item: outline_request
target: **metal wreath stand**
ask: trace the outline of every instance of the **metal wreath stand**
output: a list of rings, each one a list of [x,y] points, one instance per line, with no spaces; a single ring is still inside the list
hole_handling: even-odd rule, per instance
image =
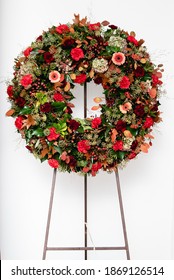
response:
[[[46,260],[46,255],[47,251],[75,251],[73,250],[80,251],[78,250],[84,251],[84,260],[88,259],[87,251],[94,250],[94,247],[88,247],[88,243],[87,218],[87,174],[84,175],[84,247],[49,247],[48,244],[49,233],[51,220],[52,210],[54,195],[56,180],[57,169],[53,170],[52,184],[50,198],[48,213],[44,244],[42,260]],[[130,260],[130,255],[128,242],[126,226],[125,219],[123,204],[119,177],[118,168],[116,172],[115,170],[115,175],[117,188],[119,205],[120,209],[121,218],[123,231],[124,241],[124,246],[99,247],[95,247],[95,250],[103,250],[101,251],[108,250],[122,250],[126,252],[126,256],[127,260]],[[87,116],[87,83],[85,83],[84,86],[84,118],[88,117]]]

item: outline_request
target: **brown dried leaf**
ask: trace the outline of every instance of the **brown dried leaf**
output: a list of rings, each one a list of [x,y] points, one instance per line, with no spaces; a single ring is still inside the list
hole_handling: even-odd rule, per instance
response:
[[[111,23],[105,20],[101,23],[103,26],[106,26],[110,24]]]
[[[15,112],[15,110],[13,109],[11,109],[6,112],[6,116],[12,116]]]
[[[46,148],[42,150],[41,153],[40,157],[43,158],[46,156],[46,153],[47,155],[49,151],[48,148]]]
[[[133,31],[131,31],[130,33],[130,37],[131,36],[135,37],[136,35],[137,34]]]
[[[29,126],[32,126],[36,124],[35,120],[34,119],[31,115],[28,115],[27,120],[26,118],[23,122],[23,127],[26,127],[27,129],[31,127]]]
[[[76,107],[75,106],[74,104],[69,102],[68,104],[67,102],[67,106],[71,107],[72,108]]]

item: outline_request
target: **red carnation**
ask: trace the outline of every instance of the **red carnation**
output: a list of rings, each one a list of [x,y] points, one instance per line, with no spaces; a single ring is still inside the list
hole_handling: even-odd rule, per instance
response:
[[[59,35],[60,34],[64,33],[69,32],[69,27],[65,24],[61,24],[63,25],[58,25],[60,26],[56,27],[56,31]]]
[[[77,130],[79,128],[80,124],[80,123],[75,120],[70,120],[69,122],[69,126],[71,130]]]
[[[50,159],[49,158],[48,163],[52,168],[56,168],[56,170],[59,166],[59,162],[55,159]]]
[[[123,150],[123,142],[120,140],[118,140],[118,142],[117,140],[113,146],[113,149],[114,151]]]
[[[96,22],[98,23],[90,24],[89,26],[89,30],[92,31],[99,30],[100,26],[100,22]]]
[[[120,82],[119,83],[120,88],[123,89],[128,89],[130,85],[130,81],[128,77],[127,76],[123,76]]]
[[[50,132],[48,136],[47,137],[48,140],[50,141],[57,140],[57,138],[61,135],[58,133],[56,133],[56,129],[54,127],[50,127],[52,128],[49,128]]]
[[[32,79],[32,75],[30,74],[26,74],[28,75],[24,75],[21,79],[20,82],[22,86],[26,88],[30,85],[31,85],[33,80]]]
[[[73,60],[78,61],[82,58],[84,58],[84,54],[82,49],[80,48],[73,48],[71,51],[71,56]]]
[[[87,78],[87,75],[83,73],[81,74],[75,77],[77,78],[73,81],[76,83],[77,83],[81,84],[85,82]]]
[[[154,123],[153,119],[150,117],[146,117],[145,124],[144,122],[143,128],[146,128],[144,129],[149,128],[154,124]]]
[[[92,128],[98,128],[98,127],[101,123],[102,121],[100,117],[97,117],[93,119],[91,124]]]
[[[13,91],[13,86],[11,85],[10,84],[7,88],[7,93],[10,99],[11,98],[12,98],[14,92]]]
[[[25,57],[28,57],[30,54],[32,50],[32,49],[33,48],[29,47],[23,51]]]
[[[134,71],[134,75],[137,77],[142,77],[146,74],[145,73],[144,69],[140,66],[138,66]]]
[[[59,102],[64,101],[64,98],[61,93],[55,93],[53,97],[54,100],[57,101],[61,101]]]
[[[23,125],[23,118],[24,117],[20,116],[18,117],[17,117],[15,121],[15,125],[18,130],[21,130]]]
[[[44,59],[46,63],[52,63],[50,62],[54,61],[54,59],[53,55],[49,52],[45,52],[44,55]]]
[[[134,36],[129,36],[128,35],[127,40],[132,43],[136,46],[138,46],[138,42],[135,38]]]
[[[82,140],[78,142],[77,145],[78,151],[81,153],[87,153],[87,152],[90,148],[89,142],[86,140]]]

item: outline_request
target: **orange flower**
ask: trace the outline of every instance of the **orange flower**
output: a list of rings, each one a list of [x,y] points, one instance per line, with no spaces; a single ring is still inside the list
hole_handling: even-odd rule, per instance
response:
[[[119,108],[122,113],[125,114],[130,110],[132,109],[132,106],[130,102],[127,102],[122,105],[119,105]]]

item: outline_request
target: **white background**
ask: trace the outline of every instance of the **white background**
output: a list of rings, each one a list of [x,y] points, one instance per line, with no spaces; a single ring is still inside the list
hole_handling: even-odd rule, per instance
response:
[[[27,259],[38,260],[42,259],[42,254],[52,175],[52,171],[46,162],[42,164],[37,160],[25,149],[25,145],[16,132],[13,119],[4,116],[9,107],[6,96],[6,81],[12,78],[14,58],[45,30],[52,26],[61,23],[72,22],[73,14],[78,12],[82,17],[87,16],[92,23],[99,21],[107,20],[129,32],[135,30],[138,39],[143,38],[155,63],[164,63],[164,89],[168,93],[161,98],[161,108],[163,120],[154,130],[155,139],[149,153],[141,155],[136,160],[132,160],[125,169],[120,171],[120,176],[125,212],[131,259],[168,260],[174,259],[174,222],[173,161],[174,152],[173,143],[174,130],[173,126],[174,120],[174,97],[173,93],[174,81],[173,22],[173,16],[172,1],[168,0],[164,1],[112,0],[103,1],[99,0],[92,1],[68,0],[64,1],[50,0],[15,0],[5,0],[0,2],[1,41],[0,45],[1,57],[1,91],[0,95],[1,117],[0,159],[1,175],[1,253],[3,260]],[[83,177],[74,174],[58,173],[49,242],[49,246],[83,246]],[[114,246],[123,245],[123,239],[117,200],[114,174],[101,173],[95,177],[88,180],[88,228],[95,246]],[[125,254],[121,252],[97,252],[89,252],[89,259],[125,259]],[[47,259],[83,259],[83,252],[66,252],[62,253],[48,252]],[[93,245],[89,237],[89,245]],[[93,88],[93,92],[97,89]]]

